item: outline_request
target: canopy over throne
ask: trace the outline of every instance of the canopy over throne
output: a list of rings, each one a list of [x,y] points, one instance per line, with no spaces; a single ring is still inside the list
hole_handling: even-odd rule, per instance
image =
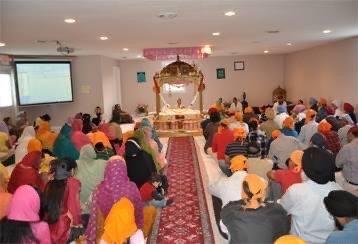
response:
[[[160,95],[162,87],[165,83],[170,84],[186,84],[193,83],[197,89],[197,93],[199,94],[200,112],[202,114],[203,110],[202,91],[204,90],[205,86],[203,82],[204,77],[201,71],[195,64],[191,65],[180,60],[178,55],[175,62],[171,63],[163,68],[160,72],[155,73],[153,78],[154,84],[154,90],[156,94],[156,111],[158,115],[160,111]]]
[[[193,131],[200,131],[201,114],[203,113],[203,98],[202,93],[205,88],[203,81],[204,77],[200,69],[194,64],[192,65],[180,60],[178,56],[176,61],[171,63],[163,68],[160,72],[155,73],[153,80],[154,84],[153,89],[156,95],[156,107],[157,119],[155,122],[159,131]],[[196,92],[190,105],[189,108],[183,109],[169,109],[166,111],[161,111],[161,99],[165,105],[168,105],[161,93],[164,84],[176,85],[183,84],[187,85],[193,83],[195,88]],[[191,109],[198,97],[199,99],[199,105],[200,111]]]

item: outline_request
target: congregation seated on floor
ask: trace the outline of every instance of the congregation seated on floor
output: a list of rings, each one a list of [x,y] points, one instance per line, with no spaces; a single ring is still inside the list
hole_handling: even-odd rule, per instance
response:
[[[221,207],[214,209],[219,215],[217,227],[229,243],[289,243],[284,240],[292,240],[303,243],[354,243],[358,238],[358,143],[358,130],[353,106],[347,103],[342,106],[336,100],[329,104],[326,99],[310,99],[311,104],[306,106],[301,100],[291,109],[281,96],[273,106],[266,105],[255,111],[245,99],[242,104],[235,98],[230,106],[224,106],[221,98],[208,110],[208,118],[201,122],[205,143],[203,149],[216,163],[221,173],[219,178],[208,180],[208,193],[221,200]],[[86,241],[90,243],[145,243],[150,235],[159,209],[168,208],[176,201],[168,196],[170,185],[166,174],[169,164],[164,154],[163,144],[150,120],[145,117],[133,125],[133,131],[122,132],[121,122],[132,122],[131,116],[121,110],[117,104],[113,108],[111,122],[102,121],[101,107],[96,107],[94,116],[81,112],[69,117],[58,133],[51,129],[51,116],[47,114],[39,116],[33,124],[23,113],[14,126],[8,118],[1,122],[0,143],[1,156],[0,173],[0,243],[65,243],[73,241]]]

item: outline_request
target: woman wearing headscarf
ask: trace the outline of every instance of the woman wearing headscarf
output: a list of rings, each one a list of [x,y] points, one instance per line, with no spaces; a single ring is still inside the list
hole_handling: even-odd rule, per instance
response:
[[[56,140],[54,144],[53,151],[54,155],[58,158],[61,159],[65,157],[72,158],[70,159],[77,160],[79,157],[79,151],[76,149],[74,144],[71,139],[72,130],[71,126],[72,122],[70,118],[69,120],[61,129],[57,139]]]
[[[58,135],[57,133],[51,131],[50,125],[49,122],[41,120],[36,128],[36,136],[38,140],[40,140],[43,146],[43,149],[46,149],[52,152],[55,141]]]
[[[98,130],[87,134],[88,137],[93,146],[94,146],[98,143],[102,143],[104,146],[105,147],[109,149],[112,149],[112,146],[109,140],[109,139],[104,132]]]
[[[156,130],[150,122],[149,119],[145,118],[143,118],[140,125],[140,128],[147,127],[149,127],[151,129],[151,133],[152,137],[151,137],[157,144],[159,152],[161,152],[163,147],[163,146],[156,131]]]
[[[3,132],[0,132],[0,162],[4,162],[2,163],[6,166],[12,164],[14,159],[13,156],[13,152],[12,147],[10,143],[10,140],[9,135]]]
[[[18,144],[15,150],[15,163],[17,163],[21,161],[24,156],[28,153],[27,148],[28,143],[30,140],[35,138],[36,134],[35,130],[33,126],[28,126],[26,127],[25,127],[17,143]]]
[[[91,143],[90,139],[82,132],[83,125],[83,121],[80,119],[74,119],[72,123],[72,129],[71,136],[71,140],[78,152],[79,151],[80,151],[83,146]]]
[[[222,220],[230,234],[229,244],[252,243],[272,243],[281,236],[288,234],[290,227],[289,218],[285,210],[278,203],[264,203],[267,185],[267,182],[259,176],[252,174],[248,174],[244,179],[242,186],[242,200],[233,202],[231,202],[224,207],[221,213]]]
[[[7,187],[9,179],[9,174],[5,166],[3,166],[0,162],[0,200],[1,198],[0,205],[0,220],[7,215],[9,207],[10,207],[12,196],[13,195],[7,192]]]
[[[118,202],[114,204],[109,213],[105,221],[104,226],[104,232],[101,238],[101,244],[103,240],[106,243],[127,243],[134,244],[145,243],[143,233],[137,226],[135,220],[135,209],[131,201],[127,197],[122,197]]]
[[[119,159],[113,159],[108,162],[105,170],[104,179],[98,186],[93,194],[91,205],[89,222],[86,231],[86,236],[89,243],[97,243],[100,239],[103,233],[104,221],[115,203],[123,197],[128,198],[134,206],[135,210],[135,220],[137,227],[141,229],[143,226],[143,205],[138,188],[134,183],[130,181],[127,175],[127,169],[124,161]]]
[[[44,189],[44,185],[41,179],[38,171],[40,166],[41,160],[41,151],[34,151],[27,154],[22,160],[19,164],[17,164],[11,175],[8,185],[8,192],[14,193],[16,189],[20,186],[25,184],[34,186],[40,189]]]
[[[250,124],[249,123],[251,119],[256,119],[258,122],[259,118],[254,112],[253,108],[249,106],[244,109],[243,120],[246,124]]]
[[[125,144],[125,159],[127,167],[128,177],[137,185],[138,189],[146,182],[149,180],[152,174],[157,172],[154,162],[151,156],[146,152],[142,148],[136,140],[133,138],[128,140]]]
[[[134,137],[139,143],[139,144],[143,150],[147,152],[152,158],[155,164],[157,172],[159,172],[166,164],[166,162],[164,158],[160,157],[159,152],[156,148],[153,148],[153,143],[151,144],[149,140],[150,138],[150,131],[143,128],[139,129],[137,129],[134,133]]]
[[[7,216],[7,218],[0,221],[0,243],[15,243],[26,244],[30,243],[51,244],[51,241],[49,227],[47,223],[41,220],[41,199],[38,192],[31,186],[27,185],[23,185],[17,189],[13,196],[12,201]]]
[[[49,224],[50,227],[51,239],[53,243],[66,243],[69,241],[70,233],[72,228],[82,228],[80,201],[79,197],[81,184],[77,179],[72,176],[72,172],[77,166],[74,160],[64,158],[66,159],[56,160],[52,162],[52,168],[54,175],[54,179],[48,182],[44,192],[44,196],[47,208],[46,216],[46,220]]]
[[[83,146],[80,152],[80,156],[77,162],[77,169],[75,175],[76,178],[80,181],[81,185],[80,200],[83,207],[81,208],[85,210],[84,213],[88,213],[88,208],[87,210],[88,203],[90,196],[95,189],[100,184],[104,177],[104,173],[106,165],[106,161],[101,159],[96,159],[96,153],[92,145],[88,144],[88,145]]]

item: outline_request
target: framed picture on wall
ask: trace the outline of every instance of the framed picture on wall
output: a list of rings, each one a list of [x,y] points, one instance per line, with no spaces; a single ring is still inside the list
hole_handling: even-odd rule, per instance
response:
[[[146,77],[145,72],[137,72],[137,82],[140,83],[146,82]]]
[[[217,79],[225,79],[225,68],[217,68],[216,71]]]
[[[245,68],[245,66],[244,61],[235,61],[234,64],[234,70],[237,71],[244,70]]]

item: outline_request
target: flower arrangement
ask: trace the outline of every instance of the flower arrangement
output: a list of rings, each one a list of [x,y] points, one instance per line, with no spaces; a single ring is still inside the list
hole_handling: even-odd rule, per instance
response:
[[[148,105],[144,104],[138,104],[136,108],[136,113],[139,114],[148,114]]]

